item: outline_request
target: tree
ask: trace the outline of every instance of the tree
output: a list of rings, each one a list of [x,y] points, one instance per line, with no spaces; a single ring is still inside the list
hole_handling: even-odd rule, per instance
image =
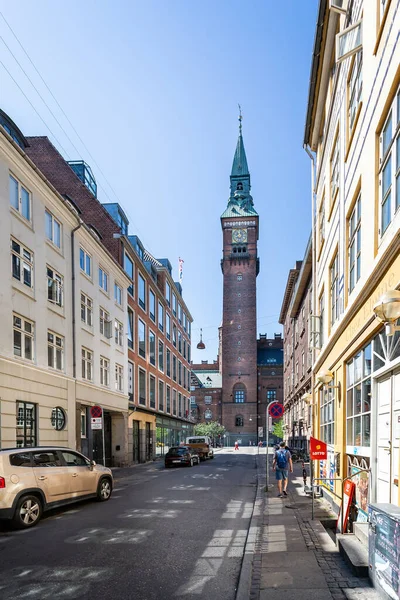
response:
[[[281,439],[283,439],[284,435],[283,430],[283,419],[278,419],[280,420],[275,420],[274,425],[273,423],[272,433],[277,437]]]
[[[214,442],[218,437],[218,436],[222,437],[226,431],[225,427],[221,425],[216,421],[212,421],[207,423],[200,423],[194,426],[194,431],[195,435],[201,435],[210,437]]]

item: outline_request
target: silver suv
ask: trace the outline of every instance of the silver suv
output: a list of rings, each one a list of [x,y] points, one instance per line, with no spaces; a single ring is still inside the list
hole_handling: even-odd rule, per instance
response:
[[[0,519],[12,519],[17,527],[26,528],[34,526],[41,518],[43,511],[91,497],[96,498],[100,501],[107,501],[111,496],[113,485],[113,479],[111,470],[95,463],[76,451],[71,449],[62,447],[48,446],[44,447],[0,449]]]

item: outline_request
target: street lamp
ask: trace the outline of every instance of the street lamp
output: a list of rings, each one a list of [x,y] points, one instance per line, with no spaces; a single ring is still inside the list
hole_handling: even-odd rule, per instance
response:
[[[306,403],[311,405],[313,404],[312,399],[313,401],[313,397],[311,393],[305,393],[301,398],[302,401]]]
[[[374,305],[373,309],[375,316],[385,324],[386,335],[389,337],[394,335],[396,331],[400,331],[400,326],[395,325],[400,316],[400,291],[396,290],[390,290],[383,294],[378,302]]]
[[[341,393],[340,395],[341,389],[340,382],[338,382],[338,385],[332,385],[331,383],[334,378],[334,373],[329,370],[325,369],[318,373],[317,378],[316,376],[317,381],[330,390],[338,389],[338,402],[340,407],[341,399]]]

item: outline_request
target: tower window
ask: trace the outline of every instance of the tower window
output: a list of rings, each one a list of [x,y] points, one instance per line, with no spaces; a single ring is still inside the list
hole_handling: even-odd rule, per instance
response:
[[[237,276],[237,280],[240,281],[242,281],[243,276],[242,275],[240,272]]]
[[[239,415],[238,414],[235,418],[235,426],[238,427],[243,427],[244,423],[244,421],[243,416]]]
[[[237,187],[236,189],[240,191],[242,191],[243,190],[243,186],[242,182],[238,182]]]
[[[246,399],[246,388],[244,384],[242,383],[238,383],[234,385],[233,394],[233,399],[234,403],[244,403]]]

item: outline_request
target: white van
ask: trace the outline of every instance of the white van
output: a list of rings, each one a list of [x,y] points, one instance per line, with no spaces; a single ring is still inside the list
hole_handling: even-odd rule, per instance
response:
[[[186,445],[192,447],[197,450],[198,453],[201,460],[206,460],[207,458],[211,459],[214,458],[214,455],[212,447],[211,440],[208,436],[191,436],[186,438]]]

